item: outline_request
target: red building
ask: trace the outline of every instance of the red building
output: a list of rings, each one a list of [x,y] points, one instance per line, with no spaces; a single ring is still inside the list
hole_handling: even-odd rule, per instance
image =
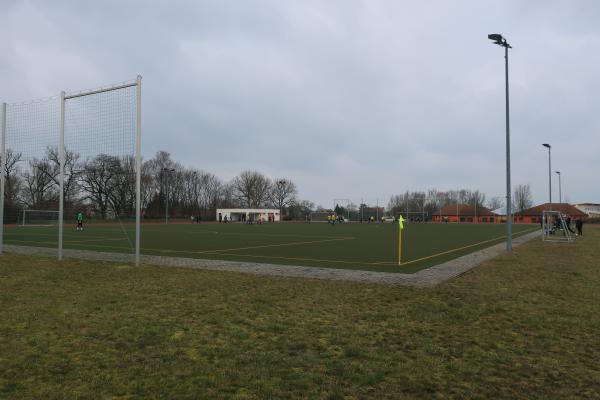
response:
[[[514,213],[513,217],[515,223],[541,223],[542,213],[545,210],[550,210],[550,203],[545,203],[540,205],[530,208],[518,213]],[[552,211],[559,211],[568,216],[574,221],[587,218],[587,214],[586,214],[572,205],[564,203],[552,203],[551,206]]]
[[[437,222],[466,222],[489,223],[501,222],[501,216],[496,214],[486,207],[478,206],[476,208],[472,205],[460,204],[452,204],[442,208],[440,211],[432,215],[432,221]]]

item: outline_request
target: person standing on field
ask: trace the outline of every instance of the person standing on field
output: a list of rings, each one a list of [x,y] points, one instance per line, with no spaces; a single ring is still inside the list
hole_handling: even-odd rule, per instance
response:
[[[583,234],[582,232],[583,226],[583,221],[580,219],[579,218],[576,222],[577,235],[580,236],[584,235]]]
[[[566,226],[568,230],[572,233],[574,233],[576,232],[572,230],[571,223],[571,217],[569,216],[567,216],[566,222]]]
[[[82,212],[80,210],[77,215],[77,231],[82,231],[84,230],[83,226],[83,222],[84,216]]]

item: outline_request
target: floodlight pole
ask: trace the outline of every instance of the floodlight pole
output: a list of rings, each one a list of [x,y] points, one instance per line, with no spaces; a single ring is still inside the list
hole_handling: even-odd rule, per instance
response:
[[[506,110],[505,114],[506,118],[506,195],[507,225],[507,238],[506,249],[508,253],[512,252],[512,221],[511,198],[511,185],[510,162],[510,130],[509,107],[509,84],[508,61],[508,49],[512,48],[505,38],[504,38],[499,34],[488,34],[488,39],[494,40],[494,43],[504,47],[505,53],[505,76]]]
[[[556,171],[554,172],[558,175],[559,187],[559,206],[561,209],[562,212],[562,200],[561,177],[561,173],[560,171]]]
[[[0,255],[3,251],[3,238],[4,216],[4,198],[5,182],[6,162],[7,164],[6,155],[5,139],[6,133],[6,103],[2,103],[0,109]]]
[[[542,144],[544,147],[548,148],[548,161],[549,191],[549,211],[552,211],[552,197],[551,170],[551,145],[547,143]]]

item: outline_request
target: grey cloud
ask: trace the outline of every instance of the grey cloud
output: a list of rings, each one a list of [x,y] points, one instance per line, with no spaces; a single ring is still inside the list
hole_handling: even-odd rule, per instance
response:
[[[0,44],[2,101],[11,101],[57,94],[59,90],[85,88],[131,78],[143,73],[144,153],[148,158],[161,148],[170,152],[176,160],[211,171],[227,180],[243,169],[257,169],[275,177],[283,175],[297,181],[301,196],[327,206],[333,197],[376,197],[387,200],[391,194],[430,187],[446,190],[461,187],[484,190],[491,197],[504,193],[504,86],[502,50],[489,42],[485,36],[495,30],[505,34],[511,42],[511,95],[513,184],[530,183],[536,202],[546,201],[547,165],[542,142],[552,142],[555,168],[563,171],[571,200],[600,202],[596,174],[600,147],[597,94],[599,90],[600,5],[592,1],[476,2],[314,1],[292,2],[266,1],[183,1],[167,2],[17,1],[6,3],[0,11],[0,21],[7,35]]]

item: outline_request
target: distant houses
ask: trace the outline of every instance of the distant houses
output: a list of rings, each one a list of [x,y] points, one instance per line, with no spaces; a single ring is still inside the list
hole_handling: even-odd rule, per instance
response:
[[[487,223],[502,222],[500,215],[496,214],[486,207],[461,204],[452,204],[442,208],[439,212],[432,215],[431,218],[433,222],[468,222]]]
[[[594,203],[577,203],[579,204],[574,204],[575,207],[584,213],[587,214],[588,217],[593,218],[600,218],[600,204]]]
[[[506,221],[505,210],[495,212],[485,207],[462,204],[452,204],[444,207],[438,212],[431,216],[431,221],[437,222],[501,223]],[[551,203],[544,203],[519,212],[513,212],[513,222],[526,224],[535,223],[540,223],[542,216],[542,212],[546,210],[561,211],[573,220],[586,219],[589,215],[572,205],[564,203]]]
[[[560,211],[570,217],[573,221],[587,218],[587,214],[572,205],[565,203],[546,203],[527,209],[521,212],[514,213],[514,221],[517,223],[541,223],[542,214],[544,210]]]

